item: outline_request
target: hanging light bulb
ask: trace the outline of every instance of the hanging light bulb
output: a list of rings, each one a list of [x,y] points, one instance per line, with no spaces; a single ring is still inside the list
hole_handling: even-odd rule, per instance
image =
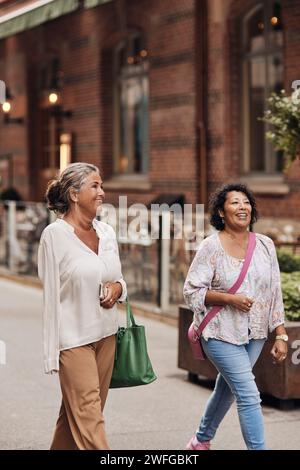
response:
[[[2,105],[3,112],[5,113],[9,113],[11,109],[11,104],[7,101],[5,101]]]
[[[52,104],[53,104],[57,103],[58,99],[58,95],[57,92],[51,92],[48,97],[49,102]]]
[[[10,113],[12,108],[12,104],[14,97],[11,93],[9,88],[7,86],[6,89],[6,99],[2,105],[2,109],[4,113],[4,123],[7,124],[23,124],[24,122],[24,118],[22,117],[11,117]]]
[[[2,103],[2,108],[3,112],[7,114],[11,111],[11,107],[12,107],[11,103],[13,99],[13,97],[10,91],[9,87],[6,87],[6,98],[3,104]]]

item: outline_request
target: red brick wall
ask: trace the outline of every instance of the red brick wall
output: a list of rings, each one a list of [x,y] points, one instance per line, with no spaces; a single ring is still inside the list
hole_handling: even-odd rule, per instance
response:
[[[5,44],[1,44],[0,71],[1,78],[10,86],[10,90],[15,96],[11,113],[11,117],[23,117],[26,119],[27,102],[26,83],[26,59],[20,38],[15,36],[6,40]],[[28,146],[26,127],[25,125],[13,124],[8,125],[0,125],[0,155],[8,154],[12,154],[14,176],[12,184],[21,193],[24,198],[29,198],[30,194],[29,188],[28,169]],[[4,179],[1,190],[7,187],[8,181]]]
[[[78,161],[89,161],[99,165],[105,182],[113,175],[112,48],[120,38],[119,21],[115,7],[115,1],[92,9],[78,11],[11,38],[0,41],[0,74],[7,73],[9,84],[17,91],[15,115],[24,115],[30,128],[27,135],[27,126],[4,126],[0,124],[0,153],[13,152],[16,159],[15,174],[16,182],[25,199],[34,197],[39,175],[33,170],[39,163],[36,108],[37,104],[37,89],[36,76],[39,64],[52,55],[59,55],[65,76],[62,92],[64,108],[74,110],[72,119],[64,121],[64,129],[73,133],[75,138],[75,151],[74,158]],[[151,191],[124,190],[121,194],[127,194],[129,204],[136,202],[148,202],[160,193],[185,193],[187,203],[199,202],[199,169],[196,128],[196,63],[197,49],[202,46],[197,42],[195,4],[196,0],[127,0],[127,20],[129,28],[137,28],[144,33],[150,61],[150,135],[149,178],[151,185]],[[240,35],[239,18],[255,1],[252,0],[208,0],[208,126],[207,145],[208,187],[210,192],[223,182],[240,179],[241,146],[241,100],[239,56]],[[284,0],[285,45],[284,50],[286,87],[294,79],[300,78],[299,54],[300,45],[299,36],[300,6],[297,0]],[[285,176],[290,186],[290,195],[277,197],[261,196],[259,202],[261,215],[269,215],[297,217],[300,211],[299,185],[300,171],[294,168]],[[107,202],[116,201],[120,191],[108,191]],[[27,174],[30,167],[31,181]],[[30,91],[27,98],[26,89]]]
[[[300,80],[300,64],[299,60],[300,54],[300,31],[299,27],[300,15],[300,5],[298,1],[294,0],[288,0],[284,2],[285,5],[283,11],[284,15],[285,39],[284,47],[285,61],[285,88],[287,91],[291,91],[291,85],[294,80]],[[287,173],[287,180],[289,181],[298,182],[298,188],[300,185],[300,164],[294,163]],[[300,216],[300,194],[299,196],[298,216]]]
[[[38,143],[39,137],[38,132],[39,126],[37,109],[39,105],[38,86],[38,71],[40,65],[54,56],[59,57],[64,75],[62,91],[64,109],[72,110],[73,114],[72,119],[64,119],[64,130],[73,134],[75,139],[73,158],[77,161],[87,161],[101,166],[101,136],[100,79],[100,60],[101,34],[105,38],[107,25],[111,23],[109,13],[112,8],[111,4],[102,7],[102,14],[97,14],[97,9],[84,10],[70,14],[31,30],[2,41],[6,54],[1,56],[3,67],[7,69],[7,56],[10,60],[12,72],[5,78],[12,88],[18,92],[14,103],[24,101],[23,93],[32,89],[29,109],[22,110],[28,126],[0,126],[1,135],[5,135],[5,139],[1,139],[1,154],[7,151],[17,154],[24,154],[30,168],[31,178],[31,192],[27,187],[20,174],[21,166],[15,168],[15,178],[25,199],[41,199],[46,185],[46,181],[42,182],[40,174],[37,170],[40,158]],[[12,47],[14,43],[18,43],[20,50],[19,54],[24,58],[21,74],[18,57]],[[19,136],[21,132],[26,136],[27,130],[30,137],[30,152]],[[16,140],[19,146],[16,148]]]
[[[242,150],[241,87],[240,49],[241,27],[240,19],[256,2],[252,0],[234,0],[222,1],[224,15],[218,16],[217,21],[213,19],[213,3],[217,4],[219,0],[214,0],[209,5],[210,9],[209,18],[209,36],[208,40],[209,68],[208,94],[209,104],[209,127],[208,131],[209,151],[208,159],[209,171],[209,191],[211,192],[222,183],[233,181],[238,181],[241,175]],[[285,180],[289,187],[289,194],[280,196],[257,195],[261,215],[266,216],[299,218],[300,212],[300,165],[294,164],[285,174]],[[291,81],[300,77],[300,66],[298,61],[300,45],[299,37],[300,3],[294,0],[283,1],[284,28],[285,32],[284,57],[286,90],[290,90]]]
[[[169,0],[163,3],[157,0],[151,2],[151,10],[152,24],[149,33],[149,48],[151,56],[150,85],[150,109],[151,175],[153,186],[157,193],[185,193],[188,202],[196,202],[198,177],[195,148],[196,143],[195,128],[195,58],[194,41],[195,33],[194,0]]]
[[[148,202],[155,195],[162,193],[184,193],[189,202],[195,202],[198,182],[197,168],[195,154],[195,74],[194,51],[194,0],[168,0],[164,2],[157,0],[133,0],[128,2],[127,19],[129,28],[140,30],[144,33],[151,66],[149,74],[150,86],[150,101],[149,108],[150,112],[149,135],[150,144],[149,167],[149,177],[153,191],[141,194],[133,191],[124,191],[128,196],[130,201]],[[110,48],[105,48],[102,54],[103,67],[101,76],[102,96],[101,107],[104,111],[101,126],[103,130],[102,139],[103,170],[105,178],[109,178],[112,173],[113,134],[112,129],[112,90],[111,85],[112,75],[109,60],[111,53]],[[112,20],[108,42],[110,46],[114,45],[113,35],[116,29]],[[110,195],[111,200],[117,196]],[[102,10],[98,9],[100,14]]]
[[[169,0],[162,2],[158,0],[129,0],[127,4],[127,19],[129,28],[137,28],[144,32],[151,63],[150,74],[150,160],[149,177],[153,190],[144,194],[128,191],[132,202],[143,199],[147,201],[155,195],[166,192],[186,193],[188,202],[195,202],[197,197],[198,177],[195,150],[195,95],[194,0]],[[113,2],[100,7],[73,13],[16,36],[22,46],[21,50],[32,70],[30,80],[34,80],[34,76],[39,64],[47,57],[58,54],[65,76],[62,92],[64,109],[73,109],[73,119],[64,121],[64,128],[75,135],[76,160],[93,162],[99,165],[106,181],[113,175],[112,90],[112,58],[111,47],[115,44],[119,29],[115,6]],[[33,166],[38,164],[39,159],[37,142],[30,145]],[[7,148],[12,148],[15,132],[10,129],[6,140]],[[7,48],[15,38],[11,38],[4,41]],[[38,174],[33,171],[31,181],[38,178]],[[33,126],[37,119],[31,109]],[[28,192],[22,187],[23,196],[28,198]],[[36,107],[32,92],[31,107]],[[22,80],[23,89],[26,83],[26,73]],[[16,86],[10,76],[11,86]],[[31,141],[35,138],[31,129]],[[21,150],[26,154],[26,147]],[[25,133],[26,127],[21,130]]]

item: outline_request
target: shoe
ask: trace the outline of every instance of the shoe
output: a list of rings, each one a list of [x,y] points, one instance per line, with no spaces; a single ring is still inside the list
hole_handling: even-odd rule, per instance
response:
[[[186,448],[186,450],[210,450],[210,441],[207,441],[199,442],[195,434],[190,440],[187,445]]]

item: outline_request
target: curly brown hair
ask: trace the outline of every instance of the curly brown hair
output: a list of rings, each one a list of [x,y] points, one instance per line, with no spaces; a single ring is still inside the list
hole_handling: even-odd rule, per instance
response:
[[[227,184],[216,190],[212,195],[210,199],[210,224],[215,228],[220,231],[224,230],[224,225],[221,217],[219,211],[224,211],[224,206],[227,196],[228,192],[235,191],[240,192],[245,194],[249,200],[250,204],[252,208],[251,214],[250,229],[251,232],[253,228],[253,224],[258,220],[258,213],[255,199],[253,194],[247,186],[243,184],[239,183],[230,183],[232,184]]]

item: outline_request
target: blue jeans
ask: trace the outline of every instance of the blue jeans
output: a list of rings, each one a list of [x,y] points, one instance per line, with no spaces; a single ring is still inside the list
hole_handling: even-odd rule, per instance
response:
[[[213,438],[219,425],[235,399],[236,399],[238,412],[242,434],[248,450],[261,450],[265,449],[263,418],[260,402],[260,395],[255,382],[252,368],[256,362],[261,352],[265,341],[264,339],[252,340],[247,344],[241,345],[237,345],[214,339],[205,340],[201,337],[201,343],[207,356],[219,371],[214,390],[207,404],[196,435],[199,441],[208,441]]]

